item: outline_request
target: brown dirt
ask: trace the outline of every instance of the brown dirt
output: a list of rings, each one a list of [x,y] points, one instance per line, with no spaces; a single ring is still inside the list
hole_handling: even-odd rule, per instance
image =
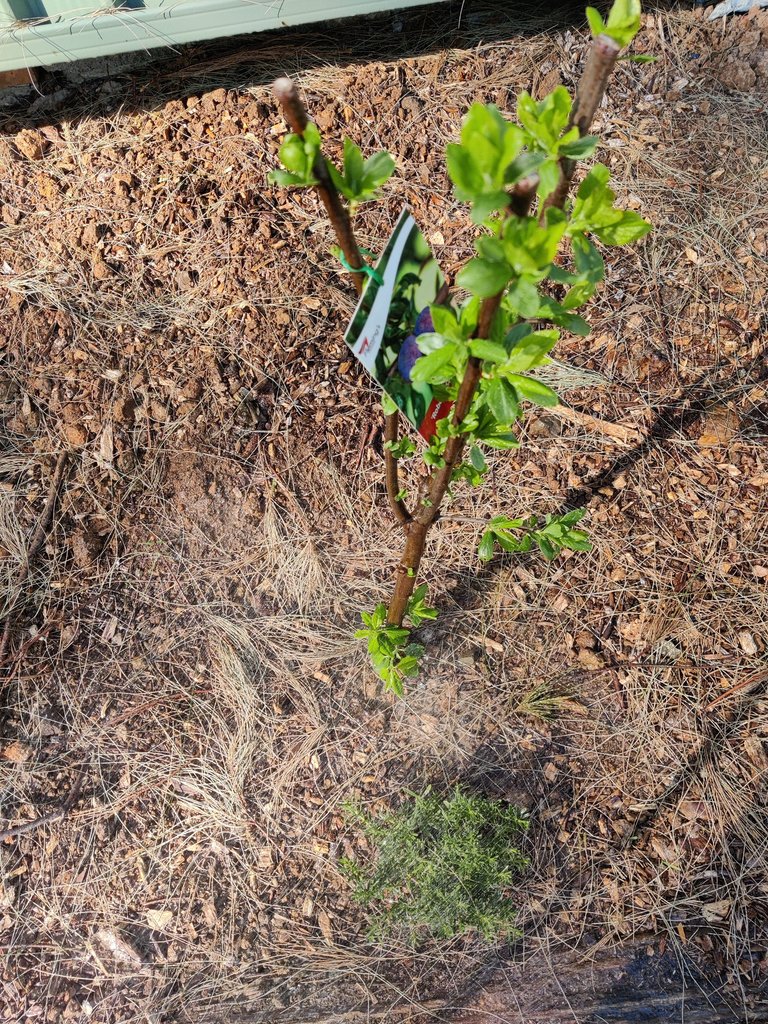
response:
[[[597,128],[624,199],[657,225],[647,242],[610,258],[607,282],[591,311],[593,335],[561,344],[573,407],[641,434],[635,446],[551,414],[529,420],[520,454],[494,458],[491,488],[459,499],[431,540],[426,576],[443,616],[427,634],[427,669],[402,703],[383,698],[351,634],[359,611],[384,597],[400,539],[386,512],[376,395],[340,340],[355,300],[328,252],[332,237],[313,200],[266,186],[284,128],[264,85],[251,83],[248,50],[187,57],[127,91],[125,111],[69,114],[8,124],[0,149],[7,173],[0,189],[3,389],[0,579],[14,609],[0,755],[3,829],[12,830],[66,804],[66,815],[1,843],[0,939],[5,954],[1,1019],[120,1021],[295,1018],[375,1000],[377,1016],[458,990],[489,953],[471,940],[421,951],[371,948],[337,867],[340,855],[367,851],[340,808],[346,798],[386,807],[411,787],[466,782],[529,807],[532,871],[518,895],[529,944],[617,943],[650,931],[681,957],[704,955],[726,988],[748,1002],[768,968],[765,840],[766,626],[766,331],[768,12],[711,26],[701,13],[649,13],[638,47],[660,57],[655,65],[621,64]],[[517,90],[574,83],[586,44],[581,28],[552,25],[515,35],[493,10],[442,34],[433,8],[405,18],[418,52],[388,61],[363,60],[351,49],[342,68],[327,38],[303,36],[308,68],[298,78],[334,153],[343,134],[397,155],[400,174],[383,201],[360,215],[362,244],[380,247],[404,202],[410,205],[448,272],[471,252],[472,231],[444,178],[442,151],[474,98],[512,108]],[[482,518],[495,511],[552,512],[578,500],[587,505],[595,552],[546,564],[527,556],[479,569],[473,551]],[[57,452],[73,453],[47,546],[20,594],[14,583],[47,494]],[[304,59],[271,40],[264,62],[289,71]],[[180,100],[183,74],[216,86]]]

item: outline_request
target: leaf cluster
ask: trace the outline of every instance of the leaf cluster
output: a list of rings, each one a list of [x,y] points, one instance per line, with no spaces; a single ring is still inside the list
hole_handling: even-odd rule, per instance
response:
[[[508,892],[528,863],[517,847],[528,822],[521,811],[501,802],[467,794],[458,788],[445,798],[429,791],[413,797],[396,810],[374,818],[357,808],[348,808],[375,849],[375,862],[364,866],[345,858],[341,869],[354,886],[354,899],[372,909],[370,935],[374,940],[391,934],[415,944],[426,938],[445,938],[475,930],[488,940],[519,934],[514,929],[515,907]]]
[[[397,696],[404,696],[404,678],[417,676],[424,646],[411,640],[411,627],[391,625],[387,620],[387,606],[381,602],[371,613],[360,613],[365,626],[354,633],[356,638],[365,639],[373,667],[384,683],[384,689],[393,691]],[[409,600],[405,616],[410,619],[412,629],[416,628],[424,622],[437,619],[438,610],[426,604],[428,587],[425,583],[415,588]]]
[[[586,531],[574,527],[586,514],[586,509],[576,509],[562,515],[547,514],[542,525],[536,516],[515,519],[502,515],[492,518],[482,535],[478,550],[479,559],[486,562],[492,559],[496,545],[505,552],[528,552],[535,544],[547,560],[552,560],[565,548],[577,551],[589,551],[593,547]]]
[[[587,7],[586,13],[591,32],[594,38],[602,34],[609,36],[621,47],[627,46],[639,31],[641,23],[641,7],[640,0],[615,0],[606,21],[595,8]]]
[[[360,148],[350,139],[345,137],[343,149],[343,163],[341,172],[330,160],[325,160],[328,172],[336,188],[353,206],[375,198],[379,189],[391,176],[395,167],[395,161],[389,153],[381,151],[364,160]],[[291,133],[284,140],[279,151],[279,159],[285,169],[271,171],[268,178],[271,182],[282,186],[309,187],[317,184],[316,161],[324,158],[320,155],[321,137],[315,123],[309,123],[302,135]]]

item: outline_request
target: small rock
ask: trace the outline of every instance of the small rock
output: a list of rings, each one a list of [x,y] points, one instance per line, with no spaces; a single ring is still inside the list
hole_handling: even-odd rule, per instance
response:
[[[20,153],[31,160],[40,160],[44,155],[50,145],[50,141],[45,138],[40,132],[34,130],[26,129],[18,133],[14,139],[15,144]]]
[[[19,740],[15,740],[3,746],[1,755],[3,760],[13,763],[24,763],[29,759],[32,753],[32,748],[28,745]]]
[[[145,916],[148,924],[151,929],[159,931],[163,931],[174,922],[174,916],[172,911],[166,910],[151,909],[146,911]]]
[[[116,459],[116,466],[119,471],[124,474],[130,474],[136,467],[136,460],[133,452],[129,450],[125,450],[119,454]]]
[[[176,284],[182,292],[194,288],[197,282],[197,275],[195,271],[179,270],[175,276]]]
[[[63,432],[66,439],[71,446],[75,448],[83,447],[86,443],[88,439],[88,434],[86,430],[81,424],[71,423],[64,423],[62,427]]]
[[[756,73],[742,60],[732,60],[725,63],[718,73],[718,78],[721,84],[734,91],[745,92],[750,90],[756,85]]]
[[[728,916],[731,906],[731,899],[725,899],[702,905],[702,915],[707,923],[713,924],[722,921]]]
[[[177,415],[179,419],[184,419],[195,412],[198,407],[197,402],[193,401],[184,401],[178,406]]]
[[[740,645],[744,653],[749,656],[754,656],[759,652],[753,636],[749,631],[743,629],[738,635]]]
[[[578,659],[582,666],[588,669],[595,670],[602,668],[604,664],[603,658],[598,654],[587,648],[583,648],[578,651]]]
[[[78,568],[88,568],[96,561],[103,547],[103,541],[95,531],[89,530],[82,530],[73,534],[70,542],[74,561]]]
[[[130,427],[135,423],[136,403],[132,397],[121,397],[116,400],[113,407],[113,415],[115,422]]]
[[[141,965],[143,960],[139,952],[116,932],[108,929],[101,929],[94,934],[96,941],[112,954],[116,961],[136,965]]]
[[[75,403],[67,403],[61,410],[61,416],[65,423],[78,423],[82,420],[83,414],[83,410],[79,404]]]
[[[180,392],[181,397],[186,400],[192,401],[200,399],[202,397],[204,390],[202,383],[196,379],[191,379],[184,386]]]
[[[96,280],[107,280],[113,276],[114,272],[104,260],[96,258],[93,262],[92,268],[93,276]]]
[[[153,420],[157,422],[165,422],[168,420],[169,416],[168,410],[164,404],[157,400],[153,399],[148,403],[147,410],[148,416]]]
[[[84,228],[80,238],[81,245],[86,249],[93,248],[97,245],[104,233],[104,226],[90,221]]]

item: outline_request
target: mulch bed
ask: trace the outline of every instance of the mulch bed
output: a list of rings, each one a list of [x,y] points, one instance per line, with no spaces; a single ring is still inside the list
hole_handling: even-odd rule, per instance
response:
[[[68,93],[66,111],[8,115],[0,144],[1,393],[0,567],[12,601],[0,750],[2,788],[0,933],[5,959],[0,1019],[100,1021],[311,1018],[366,1005],[374,1019],[427,1019],[488,959],[488,949],[470,939],[420,950],[372,948],[337,865],[340,855],[370,855],[341,808],[347,798],[388,807],[409,788],[463,783],[528,807],[530,872],[516,895],[527,944],[603,948],[648,934],[655,949],[704,960],[726,989],[750,999],[768,970],[766,843],[767,462],[768,11],[712,25],[703,11],[648,13],[637,49],[660,57],[654,65],[621,64],[596,127],[625,202],[655,222],[642,245],[608,256],[608,280],[589,313],[594,333],[559,346],[573,421],[549,412],[528,418],[521,452],[494,458],[491,488],[459,497],[432,539],[425,573],[443,616],[426,631],[427,670],[402,703],[383,697],[351,635],[359,612],[384,597],[400,539],[386,512],[378,397],[341,342],[355,298],[330,254],[331,233],[315,200],[266,185],[285,128],[264,83],[273,72],[294,70],[333,156],[346,132],[365,150],[390,148],[400,171],[382,202],[360,212],[360,240],[376,251],[407,203],[449,273],[470,254],[473,232],[444,175],[443,148],[476,98],[513,112],[516,93],[575,83],[587,44],[581,23],[556,10],[544,26],[486,7],[463,16],[443,5],[366,22],[365,38],[345,40],[342,64],[332,30],[191,51],[125,83],[117,108],[115,83]],[[578,501],[588,507],[595,552],[546,564],[529,555],[479,568],[473,552],[483,515],[557,511]],[[16,585],[61,452],[68,453],[46,542],[20,589]]]

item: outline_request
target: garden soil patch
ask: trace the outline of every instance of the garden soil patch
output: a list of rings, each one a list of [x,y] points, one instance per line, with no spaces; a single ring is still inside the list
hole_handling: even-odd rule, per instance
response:
[[[367,152],[388,147],[399,169],[382,202],[361,210],[360,241],[377,252],[407,204],[449,275],[470,255],[474,231],[447,183],[442,155],[472,100],[492,101],[511,114],[517,92],[574,84],[588,43],[582,26],[559,13],[518,33],[508,12],[444,7],[404,14],[411,52],[398,35],[372,60],[369,41],[347,40],[342,67],[327,35],[298,34],[290,45],[269,40],[256,67],[247,47],[174,58],[125,86],[123,109],[109,109],[115,89],[68,94],[66,111],[7,116],[0,147],[1,392],[0,566],[4,607],[0,931],[4,959],[0,1019],[92,1022],[346,1019],[437,1020],[491,958],[579,946],[587,957],[641,937],[655,951],[698,962],[737,1007],[750,1007],[768,970],[768,875],[766,868],[768,357],[768,11],[711,25],[703,12],[650,12],[636,47],[659,61],[620,65],[595,127],[625,203],[655,223],[654,233],[628,251],[607,253],[607,282],[590,309],[591,337],[563,339],[553,372],[570,410],[530,414],[519,452],[494,455],[490,488],[457,496],[430,538],[424,574],[442,617],[421,631],[428,650],[424,671],[401,702],[383,695],[353,634],[360,611],[385,598],[401,538],[386,509],[378,395],[341,340],[356,299],[331,251],[332,234],[314,198],[270,188],[266,179],[286,129],[264,83],[273,70],[295,75],[334,157],[346,132]],[[527,808],[529,872],[515,892],[524,939],[512,950],[490,950],[472,938],[412,950],[368,943],[365,913],[351,902],[339,858],[371,855],[342,806],[352,799],[381,810],[427,784],[446,791],[458,782]],[[584,504],[595,550],[545,563],[532,554],[477,563],[475,545],[488,515],[556,512]],[[377,41],[392,33],[391,18],[368,23]],[[44,542],[27,569],[27,552],[38,525]]]

